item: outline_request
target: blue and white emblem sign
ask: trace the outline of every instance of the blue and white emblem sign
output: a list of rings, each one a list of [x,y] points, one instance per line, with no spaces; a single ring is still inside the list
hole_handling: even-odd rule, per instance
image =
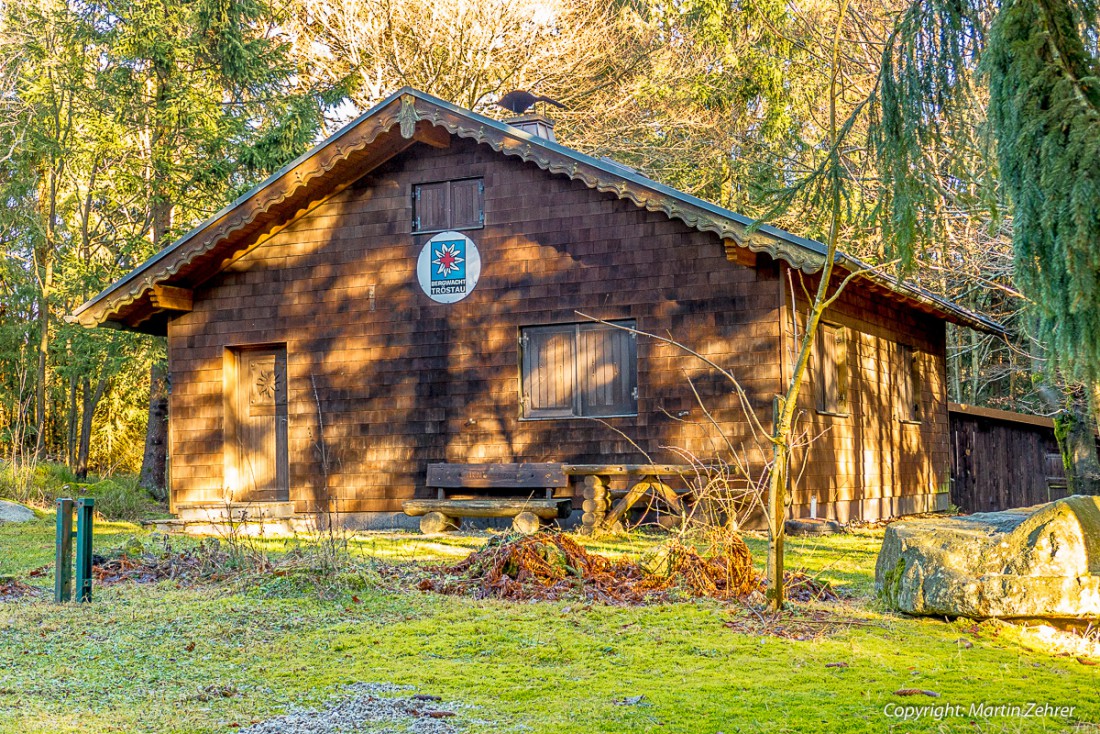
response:
[[[434,235],[423,247],[418,258],[417,273],[420,286],[431,299],[440,303],[452,303],[462,300],[474,289],[480,276],[481,260],[477,245],[470,239],[459,232],[449,231]]]

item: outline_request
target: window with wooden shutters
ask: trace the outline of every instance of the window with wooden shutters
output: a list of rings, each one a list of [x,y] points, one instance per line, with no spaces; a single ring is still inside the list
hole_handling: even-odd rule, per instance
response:
[[[842,414],[848,412],[848,390],[849,374],[848,365],[847,330],[843,326],[828,324],[820,324],[817,336],[817,411],[825,413]]]
[[[921,388],[917,362],[914,350],[910,345],[898,345],[898,368],[896,373],[899,386],[898,405],[898,415],[900,420],[914,422],[921,422],[921,406],[920,402]]]
[[[464,179],[460,180],[418,184],[414,186],[413,193],[414,214],[413,231],[417,233],[478,228],[484,225],[483,203],[484,199],[483,179]]]
[[[633,333],[604,324],[583,323],[525,328],[521,330],[522,370],[522,413],[524,418],[535,419],[578,417],[611,417],[637,414],[637,370],[636,339]],[[634,322],[616,322],[633,329]]]

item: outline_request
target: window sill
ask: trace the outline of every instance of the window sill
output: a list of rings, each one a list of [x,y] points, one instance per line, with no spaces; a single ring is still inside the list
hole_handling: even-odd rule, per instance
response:
[[[898,419],[900,424],[907,425],[922,425],[923,421],[919,420],[907,419]]]
[[[851,413],[847,412],[836,412],[824,410],[817,409],[816,412],[819,416],[820,415],[838,418],[849,418]]]
[[[455,231],[457,232],[481,230],[485,228],[484,224],[480,225],[473,225],[462,227],[449,227],[442,229],[418,230],[414,230],[410,233],[414,236],[430,234],[437,234],[450,231]]]
[[[625,418],[635,418],[639,416],[636,412],[632,414],[600,415],[601,416],[578,416],[574,415],[562,416],[520,416],[519,420],[522,422],[530,422],[564,420],[599,420]]]

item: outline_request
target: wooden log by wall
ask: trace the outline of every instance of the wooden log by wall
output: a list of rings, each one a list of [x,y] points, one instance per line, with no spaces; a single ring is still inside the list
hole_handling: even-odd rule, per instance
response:
[[[952,403],[949,407],[951,443],[951,502],[965,512],[992,512],[1044,503],[1067,496],[1066,479],[1054,433],[1053,421],[1049,418]]]

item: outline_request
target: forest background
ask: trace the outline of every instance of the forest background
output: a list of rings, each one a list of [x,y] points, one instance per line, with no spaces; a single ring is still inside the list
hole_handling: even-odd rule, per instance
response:
[[[1062,340],[1051,324],[1100,322],[1099,293],[1069,278],[1063,305],[1035,281],[1062,282],[1026,267],[1028,239],[1014,231],[1014,212],[1022,206],[1018,171],[1006,171],[1005,120],[989,102],[1003,97],[1006,68],[988,51],[996,18],[1034,6],[1063,8],[1085,71],[1073,77],[1093,131],[1099,129],[1095,4],[1049,0],[939,4],[885,0],[456,0],[359,2],[355,0],[107,0],[11,0],[0,5],[0,340],[0,454],[10,467],[45,460],[64,462],[77,474],[137,473],[154,496],[164,497],[166,385],[163,340],[119,331],[82,329],[65,318],[74,308],[394,89],[407,84],[497,118],[507,114],[492,104],[505,91],[528,88],[567,105],[554,113],[560,142],[596,157],[610,156],[666,184],[805,236],[825,240],[838,213],[841,248],[1010,327],[1008,341],[950,325],[948,335],[948,391],[953,401],[1056,416],[1073,476],[1084,486],[1096,479],[1097,372],[1094,337],[1067,329]],[[1070,175],[1087,207],[1097,199],[1098,160],[1074,151],[1075,160],[1092,166],[1092,178]],[[842,182],[842,207],[821,206],[812,183],[825,177]]]

